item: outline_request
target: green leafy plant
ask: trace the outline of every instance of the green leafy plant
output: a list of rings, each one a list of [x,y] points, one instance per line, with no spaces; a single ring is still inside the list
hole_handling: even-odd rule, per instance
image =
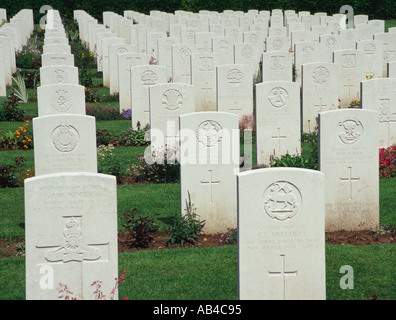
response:
[[[309,169],[313,169],[317,170],[318,168],[317,162],[310,158],[306,158],[301,155],[293,155],[287,154],[280,157],[278,157],[272,158],[271,165],[271,167],[296,167]]]
[[[86,85],[85,90],[85,101],[88,102],[94,103],[96,102],[100,102],[101,100],[100,96],[101,95],[97,94],[97,90],[92,88],[88,88]],[[92,79],[91,81],[91,86],[92,84]]]
[[[129,247],[142,248],[148,248],[152,243],[153,239],[153,234],[159,230],[159,226],[155,222],[154,215],[149,215],[143,216],[140,211],[135,208],[134,209],[124,213],[121,218],[122,227],[129,233],[131,239],[128,245]]]
[[[107,145],[113,142],[114,140],[114,138],[110,132],[107,131],[109,130],[103,129],[97,129],[96,132],[96,136],[97,146],[103,145]]]
[[[20,99],[18,96],[12,93],[8,96],[6,101],[4,102],[0,111],[0,121],[11,121],[16,122],[23,121],[25,111],[19,108],[18,106]]]
[[[10,129],[9,131],[0,136],[0,147],[10,149],[17,149],[18,147],[17,139]]]
[[[137,163],[133,163],[129,168],[130,174],[134,177],[136,181],[144,181],[152,183],[172,183],[180,181],[180,165],[175,158],[177,152],[174,148],[167,147],[163,150],[157,150],[157,152],[150,155],[152,156],[145,156],[141,155],[138,159]]]
[[[14,158],[15,165],[8,165],[0,164],[0,188],[8,188],[19,187],[18,180],[18,178],[22,169],[22,164],[26,161],[22,156]]]
[[[122,167],[121,163],[113,152],[114,148],[114,146],[110,144],[106,146],[105,145],[101,145],[97,148],[98,168],[98,172],[101,173],[105,174],[114,175],[117,179],[118,182],[121,176],[122,168]]]
[[[33,72],[29,72],[25,73],[25,77],[24,79],[26,88],[29,89],[36,89],[38,84],[40,80],[40,71],[39,69]]]
[[[175,223],[170,227],[169,231],[170,237],[167,243],[168,243],[169,248],[173,245],[178,244],[182,247],[186,242],[193,243],[196,241],[198,237],[201,233],[205,225],[205,220],[200,220],[198,214],[196,214],[195,209],[191,200],[190,194],[188,191],[188,200],[186,200],[186,205],[185,214],[181,215],[177,213]]]
[[[21,51],[17,52],[16,53],[16,64],[19,68],[24,69],[39,69],[41,65],[41,51],[38,47],[38,45],[29,44],[29,45],[23,47]]]
[[[149,129],[149,128],[148,124],[146,127],[142,129],[138,128],[139,129],[133,129],[131,126],[127,131],[123,131],[118,137],[117,141],[119,145],[128,146],[148,146],[150,142],[145,139],[147,133]]]

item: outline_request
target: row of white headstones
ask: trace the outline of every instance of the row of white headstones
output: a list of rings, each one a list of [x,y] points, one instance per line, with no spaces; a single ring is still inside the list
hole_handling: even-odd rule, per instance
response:
[[[115,287],[118,270],[117,221],[117,190],[116,177],[97,173],[96,138],[96,125],[95,118],[85,114],[85,101],[79,98],[84,95],[84,87],[78,85],[78,70],[74,70],[70,73],[56,56],[56,52],[70,52],[67,35],[62,24],[59,12],[54,10],[47,13],[51,22],[51,28],[46,25],[38,94],[38,104],[39,114],[33,121],[35,177],[25,180],[26,278],[26,298],[36,300],[58,299],[65,286],[73,293],[68,297],[80,300],[95,299],[95,289],[99,289],[107,299],[118,299],[118,291]],[[49,93],[46,87],[53,87],[52,83],[62,83]],[[78,112],[73,109],[78,102]],[[68,84],[77,81],[77,86]],[[101,284],[100,288],[91,284]],[[70,90],[71,85],[76,91]],[[64,291],[63,298],[67,295]],[[67,109],[73,104],[73,108]]]
[[[152,146],[151,153],[164,145],[154,143],[166,137],[170,146],[174,140],[180,149],[177,158],[181,166],[181,211],[185,209],[185,201],[190,195],[198,214],[206,221],[205,232],[210,233],[224,232],[228,227],[238,227],[239,274],[240,282],[239,294],[241,299],[325,299],[324,230],[358,230],[375,228],[379,222],[378,156],[380,124],[380,111],[346,109],[326,111],[318,114],[320,148],[319,171],[292,168],[240,169],[239,148],[238,115],[230,112],[197,110],[193,88],[195,84],[168,82],[166,76],[161,84],[150,83],[162,66],[146,65],[130,67],[131,83],[134,77],[151,80],[139,89],[147,93]],[[41,267],[49,268],[56,277],[55,283],[81,283],[79,297],[89,298],[89,284],[98,278],[114,279],[117,270],[116,245],[116,202],[114,177],[97,174],[95,132],[95,120],[85,114],[84,88],[77,85],[78,78],[72,54],[64,53],[68,45],[55,42],[66,37],[64,30],[57,28],[53,30],[46,30],[45,49],[42,56],[41,85],[38,89],[39,117],[33,121],[36,177],[26,181],[27,238],[27,260],[32,261],[27,270],[30,292],[53,295],[54,291],[39,290]],[[300,100],[319,91],[323,100],[331,90],[330,81],[338,82],[332,71],[335,63],[308,63],[302,65],[302,94],[298,82],[288,81],[266,81],[256,86],[256,108],[257,158],[259,163],[275,149],[277,155],[287,152],[298,154],[300,149]],[[224,70],[225,78],[233,81],[235,96],[239,101],[247,97],[253,86],[240,88],[237,79],[253,78],[248,66],[235,64]],[[387,90],[367,89],[367,97],[373,97],[367,108],[375,106],[379,96],[382,104]],[[90,18],[78,10],[76,20],[86,28]],[[362,87],[372,88],[371,84],[382,83],[392,78],[363,81]],[[79,277],[69,278],[71,268],[77,268]],[[110,70],[115,69],[109,64],[126,53],[121,53],[108,61]],[[295,278],[288,283],[286,292],[285,279],[289,275]],[[94,22],[87,33],[94,38]],[[265,145],[271,145],[269,154],[265,154]],[[222,66],[217,66],[217,75],[222,74]],[[84,42],[84,31],[79,34]],[[139,106],[132,104],[132,110]],[[108,39],[120,39],[112,36]]]
[[[24,9],[20,11],[8,21],[6,9],[0,9],[0,96],[7,96],[7,86],[12,85],[12,75],[17,71],[16,66],[16,53],[22,51],[23,46],[27,45],[28,41],[32,34],[33,30],[33,12],[29,9]]]

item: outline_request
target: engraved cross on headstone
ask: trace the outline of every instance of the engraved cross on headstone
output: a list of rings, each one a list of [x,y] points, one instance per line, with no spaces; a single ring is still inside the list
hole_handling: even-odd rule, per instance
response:
[[[349,84],[344,84],[344,87],[348,89],[348,95],[351,96],[351,88],[356,86],[353,84],[351,84],[351,79],[347,79],[348,83]]]
[[[280,132],[280,127],[277,127],[278,131],[277,135],[271,136],[272,139],[277,139],[278,141],[278,150],[280,154],[281,151],[281,139],[286,139],[287,137],[288,136],[281,135]]]
[[[349,171],[349,177],[342,177],[341,176],[340,181],[344,181],[349,182],[349,200],[352,200],[352,193],[353,195],[352,188],[352,182],[360,181],[360,177],[357,177],[353,178],[352,175],[352,167],[348,167]]]
[[[280,276],[282,279],[282,298],[285,299],[286,299],[286,277],[297,276],[297,270],[290,271],[286,271],[285,264],[285,254],[280,254],[281,260],[281,271],[268,271],[269,276]]]
[[[211,169],[209,170],[208,170],[210,174],[210,180],[206,181],[202,181],[201,179],[201,184],[208,184],[210,187],[210,200],[209,204],[213,204],[213,189],[212,185],[215,184],[219,184],[220,182],[220,180],[213,180],[213,173]]]
[[[322,107],[327,107],[327,104],[323,104],[323,98],[319,98],[320,102],[319,104],[315,104],[314,106],[318,108],[317,109],[318,113],[325,110],[322,109]]]

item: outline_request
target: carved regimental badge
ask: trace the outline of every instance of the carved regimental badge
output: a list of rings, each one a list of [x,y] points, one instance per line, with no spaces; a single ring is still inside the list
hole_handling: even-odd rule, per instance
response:
[[[196,136],[199,143],[200,143],[206,147],[212,147],[218,143],[222,140],[223,132],[223,130],[221,126],[218,122],[212,120],[208,120],[203,122],[197,127],[196,134]]]
[[[363,126],[361,122],[355,119],[349,119],[338,123],[337,128],[338,136],[341,141],[342,142],[346,144],[353,144],[357,142],[360,138],[364,130]]]
[[[385,99],[380,99],[379,110],[379,115],[380,121],[385,121],[389,120],[391,116],[390,109],[390,99],[388,98],[383,98]]]
[[[55,91],[51,103],[52,107],[58,111],[63,112],[67,111],[72,107],[71,98],[70,94],[66,91],[62,89]]]
[[[190,49],[185,47],[183,48],[181,48],[179,52],[180,57],[182,60],[186,60],[189,59],[192,53]]]
[[[272,48],[275,50],[280,50],[282,48],[283,44],[283,42],[281,38],[275,38],[272,43]]]
[[[377,48],[376,47],[374,43],[369,43],[364,46],[363,50],[365,54],[375,54]]]
[[[270,92],[268,96],[268,99],[272,106],[277,107],[277,108],[282,107],[288,102],[289,98],[288,91],[287,93],[286,89],[279,87],[274,87]]]
[[[273,219],[277,220],[282,221],[293,218],[298,212],[301,207],[302,199],[301,195],[297,187],[290,183],[286,181],[278,181],[273,183],[265,190],[264,195],[264,209],[267,215]]]
[[[53,249],[48,250],[45,259],[50,262],[60,262],[58,261],[67,262],[74,261],[81,262],[85,260],[97,260],[101,257],[101,253],[99,248],[92,247],[87,245],[83,242],[81,229],[77,220],[71,217],[69,221],[66,223],[64,233],[63,232],[64,240],[64,245],[60,247]]]
[[[65,76],[65,71],[61,69],[56,69],[58,70],[54,71],[54,82],[56,83],[60,83],[64,82]]]
[[[162,105],[167,109],[172,111],[182,107],[183,103],[183,97],[181,93],[177,90],[173,89],[169,89],[163,93],[162,100]]]
[[[251,58],[253,56],[254,52],[254,50],[252,46],[248,45],[244,45],[241,51],[242,56],[245,58]]]
[[[141,74],[141,79],[144,85],[152,85],[156,83],[158,79],[158,77],[156,73],[151,70],[147,70]]]
[[[326,42],[326,46],[329,48],[334,48],[337,44],[337,39],[333,37],[329,37]]]
[[[241,70],[237,69],[231,69],[227,74],[227,81],[230,83],[240,83],[243,78],[243,74]]]
[[[72,126],[67,123],[64,123],[54,129],[51,136],[53,144],[56,149],[61,152],[70,152],[74,150],[77,145],[79,141],[79,134],[77,130]]]
[[[346,54],[342,55],[343,58],[343,62],[342,67],[345,68],[354,68],[356,65],[356,55],[354,54]]]
[[[315,68],[312,74],[312,76],[315,82],[319,84],[323,84],[327,82],[330,75],[330,73],[328,69],[324,67],[320,66],[320,67]]]

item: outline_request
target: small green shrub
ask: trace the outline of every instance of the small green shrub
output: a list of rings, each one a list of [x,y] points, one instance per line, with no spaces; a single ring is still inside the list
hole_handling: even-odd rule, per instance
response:
[[[112,136],[110,132],[109,132],[105,129],[97,129],[96,132],[96,136],[97,146],[103,145],[107,145],[113,142],[114,141],[114,137]]]
[[[25,112],[24,110],[19,108],[19,103],[20,99],[14,94],[10,94],[7,99],[3,104],[1,109],[0,110],[0,121],[7,121],[18,122],[23,121]]]
[[[14,159],[15,165],[8,165],[0,164],[0,188],[10,188],[19,187],[18,180],[19,177],[22,169],[22,165],[26,160],[22,157],[21,156]]]
[[[155,154],[154,157],[150,157],[148,158],[142,155],[138,158],[138,163],[133,163],[130,167],[130,172],[132,176],[134,176],[136,181],[143,181],[153,183],[174,183],[180,181],[180,165],[174,157],[175,153],[176,152],[167,147],[163,152]]]
[[[28,46],[24,46],[21,51],[17,52],[16,53],[16,64],[18,68],[25,69],[39,69],[41,65],[41,51],[38,49],[31,46],[29,48]]]
[[[271,167],[295,167],[318,170],[318,166],[317,161],[311,158],[306,158],[301,155],[293,155],[287,154],[285,155],[280,156],[282,157],[277,157],[273,158],[271,163]]]
[[[152,243],[153,239],[153,234],[158,231],[159,227],[155,222],[153,215],[148,215],[144,216],[140,214],[140,211],[136,209],[123,213],[121,220],[122,226],[129,234],[131,238],[128,246],[138,248],[148,248]]]
[[[138,128],[139,129],[133,129],[131,126],[127,131],[123,131],[118,137],[117,141],[119,145],[128,146],[147,146],[151,143],[145,139],[146,134],[149,129],[149,128],[148,124],[146,127],[142,129]]]
[[[188,202],[186,199],[186,213],[183,215],[177,214],[175,223],[170,227],[169,231],[170,237],[167,243],[169,247],[176,244],[183,246],[186,242],[193,243],[196,241],[198,237],[201,233],[205,225],[205,220],[200,220],[198,215],[196,214],[195,209],[191,201],[190,195],[188,192]]]

